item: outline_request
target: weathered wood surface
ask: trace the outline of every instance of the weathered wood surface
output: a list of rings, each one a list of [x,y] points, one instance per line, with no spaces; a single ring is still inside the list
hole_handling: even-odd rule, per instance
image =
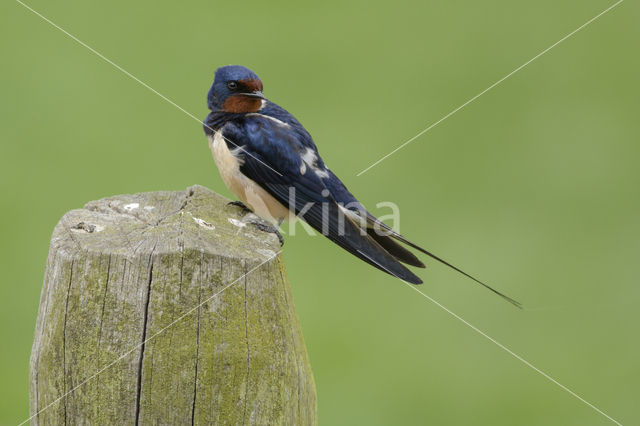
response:
[[[45,275],[31,357],[30,408],[33,424],[316,424],[316,398],[314,382],[284,265],[277,254],[280,249],[277,237],[242,222],[242,209],[226,205],[228,200],[198,185],[181,192],[159,192],[116,196],[89,203],[82,209],[68,212],[54,229]]]

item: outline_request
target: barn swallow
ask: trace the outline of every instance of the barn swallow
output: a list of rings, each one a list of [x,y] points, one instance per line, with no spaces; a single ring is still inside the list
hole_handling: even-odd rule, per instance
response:
[[[410,247],[444,264],[480,284],[515,305],[520,306],[518,302],[470,275],[430,252],[409,241],[367,211],[349,191],[337,176],[325,165],[311,136],[295,117],[281,107],[263,97],[263,83],[254,72],[243,66],[231,65],[216,69],[214,80],[207,97],[207,104],[210,111],[203,124],[213,157],[226,186],[255,214],[272,224],[276,231],[284,219],[294,215],[352,254],[382,271],[413,284],[421,284],[422,280],[402,264],[423,268],[425,264],[403,245]]]

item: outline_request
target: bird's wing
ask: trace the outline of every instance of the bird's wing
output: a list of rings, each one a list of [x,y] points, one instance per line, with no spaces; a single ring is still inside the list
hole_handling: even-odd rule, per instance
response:
[[[334,198],[339,204],[348,208],[356,224],[373,239],[377,242],[387,251],[398,260],[406,264],[417,267],[424,268],[425,266],[413,253],[395,241],[398,237],[403,238],[392,229],[369,213],[366,209],[350,192],[340,180],[332,171],[327,169],[329,177],[323,180]],[[376,230],[381,230],[384,232],[376,232]],[[378,221],[381,225],[375,225]]]
[[[265,118],[247,120],[242,124],[228,123],[222,128],[223,136],[243,149],[234,151],[240,158],[240,171],[263,188],[276,199],[315,229],[343,248],[359,258],[381,270],[413,284],[423,283],[420,279],[399,262],[378,242],[360,228],[337,202],[321,178],[303,158],[308,147],[299,140],[297,134],[289,131],[286,127],[271,123]],[[231,144],[230,149],[236,148]],[[296,195],[290,198],[291,193]]]

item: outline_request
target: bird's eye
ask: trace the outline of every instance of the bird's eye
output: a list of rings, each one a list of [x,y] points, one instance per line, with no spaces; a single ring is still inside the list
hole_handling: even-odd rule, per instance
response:
[[[233,90],[237,89],[238,85],[237,82],[233,81],[231,81],[227,83],[227,87],[231,90]]]

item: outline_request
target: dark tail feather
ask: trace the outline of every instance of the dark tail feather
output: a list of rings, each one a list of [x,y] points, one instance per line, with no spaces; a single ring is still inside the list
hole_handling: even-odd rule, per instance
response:
[[[350,246],[345,246],[339,243],[343,248],[362,260],[380,270],[396,278],[398,278],[408,283],[416,285],[422,284],[423,282],[420,278],[407,269],[399,262],[395,258],[388,259],[381,263],[381,259],[377,260],[371,258],[368,254]]]
[[[400,241],[416,249],[465,276],[471,279],[504,299],[515,306],[521,309],[523,308],[522,304],[514,299],[504,294],[485,283],[481,281],[469,274],[432,253],[416,245],[407,240],[399,234],[393,235]]]
[[[425,268],[424,263],[419,260],[413,253],[394,241],[391,237],[384,235],[379,235],[373,228],[367,228],[366,230],[369,236],[379,244],[396,259],[409,265],[422,268]]]
[[[349,219],[345,217],[346,221],[346,231],[344,237],[335,238],[334,234],[326,236],[349,252],[382,271],[412,284],[421,284],[424,282],[405,267],[377,241],[369,235],[360,235],[360,229],[354,226]]]
[[[421,284],[422,280],[413,273],[382,247],[380,243],[367,234],[362,234],[360,229],[349,217],[345,216],[339,205],[335,203],[327,203],[328,212],[323,210],[321,203],[314,203],[305,213],[298,216],[322,234],[349,252],[378,269],[412,284]]]
[[[374,239],[367,235],[364,236],[360,235],[359,230],[353,233],[348,232],[343,238],[335,238],[331,235],[327,235],[327,237],[355,256],[384,272],[412,284],[422,284],[423,281],[405,267]]]
[[[504,299],[515,306],[521,309],[523,308],[520,302],[517,301],[504,294],[453,265],[443,259],[415,244],[411,242],[382,222],[374,216],[367,212],[367,219],[371,225],[376,224],[390,233],[390,236],[407,245],[425,254],[447,266],[476,282]],[[372,229],[371,235],[376,232]],[[404,261],[402,258],[398,257],[399,260]],[[382,242],[383,247],[387,248]],[[411,265],[413,263],[405,262]],[[396,254],[390,251],[394,255]],[[371,236],[375,238],[374,235]]]

